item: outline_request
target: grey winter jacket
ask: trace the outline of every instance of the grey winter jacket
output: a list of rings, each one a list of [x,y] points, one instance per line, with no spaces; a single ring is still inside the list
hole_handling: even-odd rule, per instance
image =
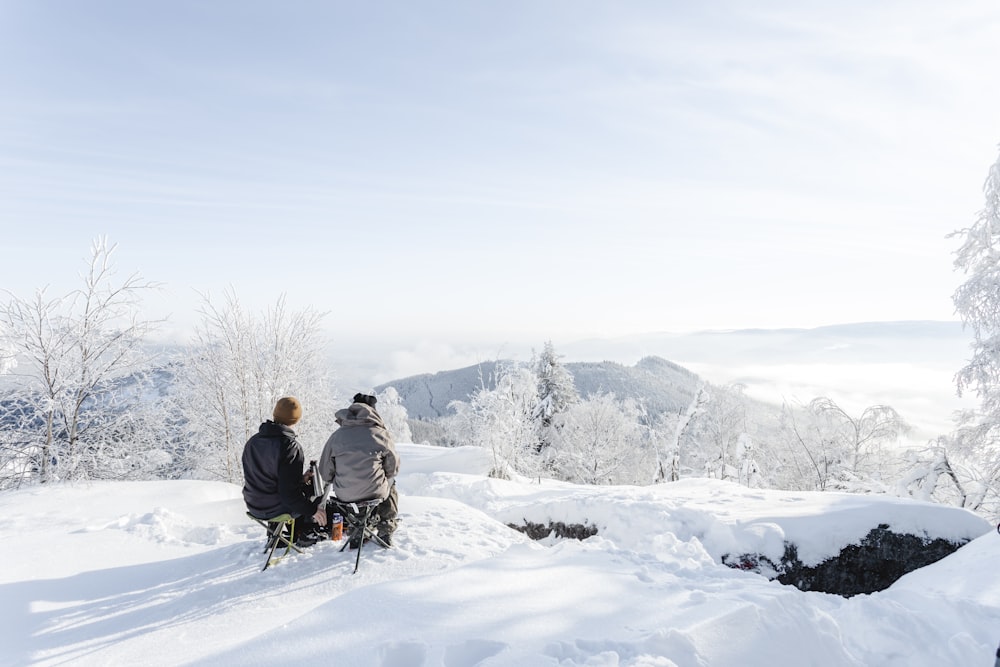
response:
[[[330,437],[326,443],[319,461],[320,475],[326,482],[332,484],[332,492],[338,499],[348,502],[387,497],[399,469],[399,462],[392,437],[377,412],[367,404],[355,403],[348,408],[337,412],[336,416],[340,426]]]

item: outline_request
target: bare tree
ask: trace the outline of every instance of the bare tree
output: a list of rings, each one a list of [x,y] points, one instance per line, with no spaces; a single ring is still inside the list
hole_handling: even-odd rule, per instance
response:
[[[856,475],[867,473],[884,472],[884,452],[883,445],[896,439],[910,428],[894,408],[886,405],[867,406],[857,418],[850,415],[832,400],[826,397],[819,397],[810,402],[810,411],[823,419],[830,428],[829,437],[835,439],[835,445],[847,454],[845,463],[848,471]]]
[[[655,452],[641,423],[641,410],[636,401],[629,399],[619,401],[612,393],[601,393],[572,404],[557,416],[560,421],[558,441],[553,446],[553,469],[561,479],[582,484],[628,484],[649,483],[649,470],[655,466]]]
[[[0,377],[9,373],[17,366],[17,350],[11,342],[4,340],[0,336]]]
[[[954,266],[967,276],[952,296],[955,308],[965,327],[971,329],[973,335],[972,354],[965,366],[958,371],[955,379],[959,395],[973,390],[980,401],[979,409],[962,412],[953,441],[956,453],[969,461],[974,461],[978,469],[984,471],[983,483],[996,494],[1000,489],[1000,288],[1000,175],[1000,157],[990,168],[984,185],[985,203],[972,227],[955,231],[952,236],[961,236],[964,240],[955,255]]]
[[[670,433],[657,449],[657,463],[654,483],[662,483],[668,481],[679,481],[681,473],[681,466],[682,444],[693,419],[702,412],[710,397],[706,389],[706,384],[701,384],[684,412],[679,414],[675,418],[673,415],[661,417],[661,425],[656,430],[661,432],[665,431]]]
[[[795,444],[805,456],[814,481],[813,488],[823,490],[834,487],[856,490],[860,489],[864,482],[884,477],[889,473],[884,446],[908,431],[909,426],[891,406],[878,405],[866,407],[859,417],[852,416],[828,397],[817,397],[810,402],[805,411],[798,413],[791,409],[786,412],[786,428]]]
[[[0,323],[6,331],[7,345],[16,350],[19,363],[13,377],[17,385],[5,402],[8,418],[19,424],[13,477],[19,485],[26,477],[43,483],[59,479],[96,478],[121,475],[122,450],[129,450],[129,444],[112,437],[129,418],[129,409],[139,402],[142,393],[136,389],[150,363],[140,348],[155,322],[139,319],[141,294],[157,286],[134,273],[121,282],[115,282],[113,256],[117,246],[102,237],[93,242],[87,270],[80,276],[84,286],[62,297],[49,297],[43,287],[29,300],[5,291],[10,300],[0,307]]]
[[[938,438],[935,449],[939,449],[947,464],[947,469],[940,463],[931,470],[942,470],[953,479],[958,496],[945,494],[945,502],[959,505],[985,516],[994,517],[1000,510],[1000,460],[981,438],[981,434],[977,429],[961,427],[952,434]],[[934,487],[937,497],[941,496],[941,484]]]
[[[737,450],[742,436],[748,433],[747,404],[743,385],[735,384],[725,387],[718,387],[710,392],[706,391],[704,403],[697,411],[693,427],[697,429],[697,436],[702,446],[705,473],[709,477],[721,479],[735,479],[739,477],[739,464],[740,454]]]
[[[960,475],[960,471],[953,466],[947,453],[948,445],[947,437],[942,436],[922,450],[908,450],[904,455],[907,460],[905,472],[897,482],[897,494],[927,501],[936,501],[976,510],[980,509],[978,502],[981,498],[967,491],[968,476]]]
[[[196,328],[193,349],[183,361],[179,375],[179,387],[175,400],[184,420],[183,429],[190,444],[186,451],[187,475],[206,477],[237,483],[242,481],[241,453],[247,440],[271,414],[275,402],[282,396],[294,395],[304,404],[303,420],[295,427],[307,452],[317,450],[334,427],[335,397],[326,370],[320,326],[323,315],[310,309],[294,312],[287,310],[283,296],[261,315],[245,311],[233,289],[226,291],[223,305],[217,307],[207,295],[203,295],[202,319]]]
[[[784,403],[780,423],[784,450],[777,455],[782,462],[779,481],[779,488],[800,490],[824,490],[830,474],[831,461],[822,454],[821,447],[816,446],[814,419],[813,415],[800,407]]]

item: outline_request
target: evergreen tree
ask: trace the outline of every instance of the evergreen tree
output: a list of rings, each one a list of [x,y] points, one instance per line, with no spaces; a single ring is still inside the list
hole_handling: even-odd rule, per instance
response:
[[[543,347],[542,353],[534,359],[532,365],[538,380],[538,402],[532,417],[537,422],[540,448],[544,449],[552,444],[558,436],[558,425],[553,421],[555,416],[564,412],[571,406],[579,402],[580,398],[571,374],[560,361],[551,341],[547,341]]]

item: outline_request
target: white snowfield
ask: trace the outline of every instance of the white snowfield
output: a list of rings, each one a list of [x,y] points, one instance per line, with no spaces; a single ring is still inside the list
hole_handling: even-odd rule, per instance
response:
[[[477,449],[400,445],[404,473],[398,480],[402,521],[392,550],[366,547],[358,574],[352,574],[355,554],[326,541],[263,572],[263,531],[247,519],[239,486],[189,481],[62,485],[0,494],[0,537],[5,545],[0,574],[0,665],[259,665],[300,664],[390,667],[552,666],[747,667],[804,666],[991,666],[1000,636],[1000,536],[983,520],[963,510],[884,497],[765,491],[701,479],[653,487],[586,487],[541,480],[507,482],[485,478],[486,453]],[[896,530],[937,537],[975,539],[949,558],[906,576],[885,592],[851,598],[805,592],[718,564],[724,553],[758,552],[780,557],[784,539],[797,542],[802,560],[817,563],[883,522]],[[536,543],[504,524],[524,521],[592,524],[599,534],[583,541],[548,538]]]

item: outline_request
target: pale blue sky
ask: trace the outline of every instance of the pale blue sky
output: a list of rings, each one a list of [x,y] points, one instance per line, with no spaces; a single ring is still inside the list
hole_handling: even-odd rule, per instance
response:
[[[982,183],[1000,141],[1000,5],[994,2],[451,2],[68,2],[0,0],[0,286],[25,296],[46,283],[58,294],[71,288],[94,236],[107,235],[118,244],[118,267],[166,284],[148,303],[150,315],[170,314],[181,329],[194,317],[198,290],[218,295],[231,284],[247,305],[263,307],[287,292],[290,305],[328,311],[332,329],[360,334],[390,330],[404,335],[569,337],[714,328],[810,326],[868,320],[953,319],[950,296],[961,277],[951,270],[952,230],[971,224],[982,203]]]

